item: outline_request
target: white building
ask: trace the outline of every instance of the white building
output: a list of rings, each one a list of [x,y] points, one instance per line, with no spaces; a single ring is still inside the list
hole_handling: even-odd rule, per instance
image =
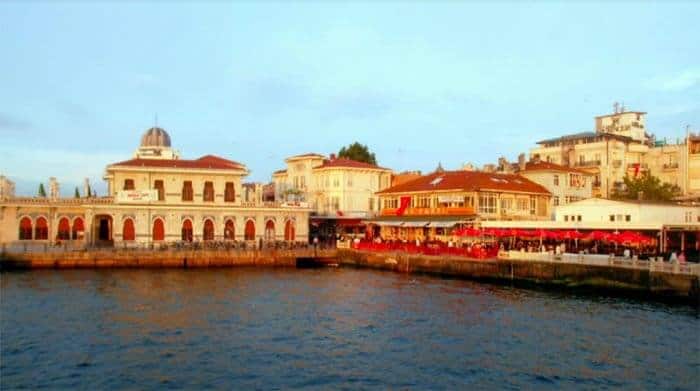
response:
[[[603,224],[619,229],[626,229],[630,227],[635,227],[641,224],[658,226],[667,225],[692,226],[697,225],[700,229],[700,206],[688,206],[671,203],[644,201],[626,201],[593,198],[564,205],[561,205],[555,209],[555,222],[567,222]]]

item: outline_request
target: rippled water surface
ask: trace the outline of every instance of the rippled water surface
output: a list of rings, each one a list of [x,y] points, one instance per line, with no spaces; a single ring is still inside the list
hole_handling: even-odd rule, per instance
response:
[[[429,388],[592,389],[624,387],[630,389],[697,389],[700,379],[700,318],[695,308],[644,303],[625,299],[596,298],[495,286],[464,281],[341,268],[318,270],[273,269],[46,271],[1,274],[0,327],[0,384],[3,389],[30,388],[226,388]]]

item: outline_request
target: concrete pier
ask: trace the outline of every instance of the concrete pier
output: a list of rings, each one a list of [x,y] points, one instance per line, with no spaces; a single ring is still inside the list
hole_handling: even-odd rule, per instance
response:
[[[554,286],[562,288],[616,293],[624,293],[661,298],[670,298],[694,303],[700,306],[700,278],[697,274],[677,273],[628,268],[612,265],[596,265],[511,259],[486,259],[480,260],[453,257],[416,255],[404,253],[376,253],[352,250],[338,250],[338,258],[343,265],[347,265],[400,272],[432,274],[495,282],[503,282],[530,285]]]

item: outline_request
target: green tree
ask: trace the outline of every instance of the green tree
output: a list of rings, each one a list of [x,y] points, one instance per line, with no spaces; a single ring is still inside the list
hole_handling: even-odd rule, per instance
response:
[[[78,187],[76,185],[74,195],[75,198],[80,198],[80,195]]]
[[[89,186],[88,184],[86,197],[89,198],[93,196],[91,188],[90,184]]]
[[[46,193],[43,183],[40,183],[38,190],[38,196],[44,198],[47,196]]]
[[[370,152],[367,146],[356,142],[346,147],[342,147],[338,153],[338,157],[376,165],[377,163],[376,159],[375,154]]]
[[[624,185],[622,189],[613,191],[612,199],[631,200],[635,200],[639,199],[651,201],[669,201],[680,194],[680,189],[677,185],[673,185],[668,183],[662,183],[658,177],[653,176],[648,173],[644,173],[643,175],[633,178],[628,175],[624,177]]]

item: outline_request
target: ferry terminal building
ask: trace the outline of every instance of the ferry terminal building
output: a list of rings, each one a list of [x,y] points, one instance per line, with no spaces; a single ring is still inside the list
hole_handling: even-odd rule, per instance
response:
[[[244,164],[209,154],[194,160],[181,159],[178,152],[172,148],[169,134],[161,128],[153,127],[146,131],[132,159],[108,165],[104,177],[108,186],[108,195],[104,197],[60,198],[57,187],[50,189],[50,197],[15,197],[11,194],[0,200],[0,243],[7,244],[42,243],[49,244],[60,243],[99,245],[122,245],[155,244],[178,241],[276,241],[299,242],[308,240],[308,221],[310,210],[302,207],[263,201],[261,187],[256,191],[247,191],[241,180],[250,173]]]

